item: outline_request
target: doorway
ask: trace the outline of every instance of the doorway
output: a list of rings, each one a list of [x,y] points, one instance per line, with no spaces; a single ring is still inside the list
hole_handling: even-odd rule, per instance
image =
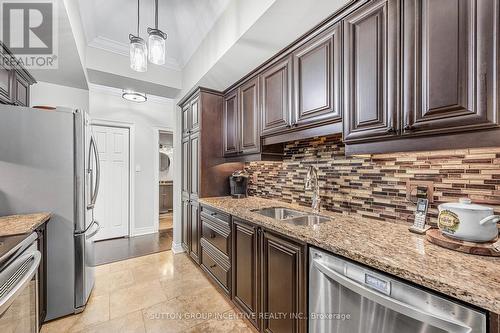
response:
[[[173,160],[174,156],[173,151],[173,134],[167,131],[159,130],[158,133],[158,177],[158,216],[159,220],[158,229],[161,234],[167,232],[172,233],[173,225]]]
[[[100,222],[101,229],[96,236],[96,240],[102,240],[129,236],[130,212],[130,130],[130,128],[109,126],[94,124],[92,127],[97,146],[99,152],[100,166],[100,177],[99,198],[94,209],[95,219]]]

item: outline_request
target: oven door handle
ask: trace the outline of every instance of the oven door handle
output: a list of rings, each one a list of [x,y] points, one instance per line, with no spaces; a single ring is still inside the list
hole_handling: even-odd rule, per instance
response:
[[[317,259],[313,259],[312,263],[319,271],[343,286],[357,293],[362,296],[394,311],[444,330],[449,332],[464,333],[470,333],[472,329],[459,322],[450,319],[446,319],[424,311],[409,304],[404,303],[390,297],[358,283],[331,269],[322,263]]]
[[[41,252],[36,250],[29,253],[22,255],[17,259],[9,265],[16,265],[17,263],[21,263],[19,267],[8,279],[1,287],[5,287],[9,288],[8,284],[17,281],[14,287],[0,298],[0,316],[6,311],[15,299],[23,290],[29,283],[30,281],[36,273],[41,260]],[[31,260],[30,266],[25,269],[24,262]]]

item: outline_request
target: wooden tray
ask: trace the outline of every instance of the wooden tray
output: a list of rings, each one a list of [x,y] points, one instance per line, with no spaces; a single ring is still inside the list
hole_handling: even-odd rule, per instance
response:
[[[479,243],[464,241],[456,239],[443,235],[439,229],[431,229],[426,232],[426,239],[430,242],[448,249],[471,254],[487,256],[493,256],[500,257],[500,241],[497,237],[497,240],[483,243]],[[496,243],[496,248],[492,245]]]

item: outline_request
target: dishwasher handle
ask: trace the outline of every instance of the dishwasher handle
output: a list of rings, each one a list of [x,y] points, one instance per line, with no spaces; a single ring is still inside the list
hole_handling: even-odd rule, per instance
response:
[[[319,270],[319,271],[343,286],[357,293],[362,296],[375,302],[392,310],[412,318],[434,326],[449,332],[464,333],[469,333],[473,331],[470,327],[465,326],[461,323],[442,318],[405,303],[399,301],[388,296],[375,291],[350,279],[344,275],[333,270],[319,261],[322,259],[313,259],[312,262],[313,266]]]

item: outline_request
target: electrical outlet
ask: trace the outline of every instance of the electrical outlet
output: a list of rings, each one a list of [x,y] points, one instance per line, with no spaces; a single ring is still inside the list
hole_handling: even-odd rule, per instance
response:
[[[434,184],[432,181],[408,180],[406,186],[406,199],[411,202],[416,203],[418,198],[424,198],[428,199],[429,203],[433,202],[433,198]]]

